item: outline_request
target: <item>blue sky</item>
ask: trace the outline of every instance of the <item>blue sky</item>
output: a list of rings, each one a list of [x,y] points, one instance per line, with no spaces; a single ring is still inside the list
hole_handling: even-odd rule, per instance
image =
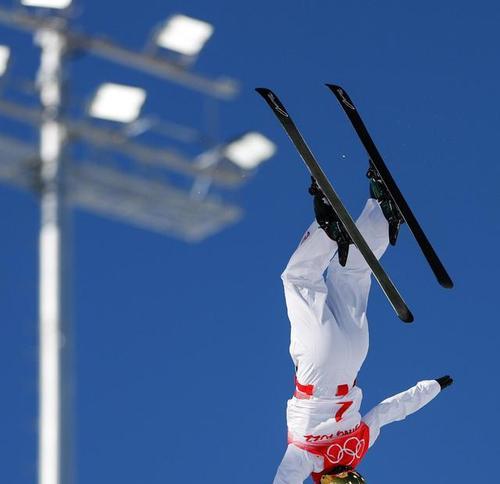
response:
[[[75,327],[77,395],[76,419],[77,476],[79,482],[136,484],[180,483],[194,473],[204,484],[237,482],[243,484],[271,482],[286,443],[285,404],[293,389],[293,368],[288,355],[288,325],[279,275],[312,216],[306,169],[270,111],[252,89],[257,86],[268,86],[279,94],[353,215],[360,211],[367,193],[366,156],[325,82],[342,84],[356,103],[390,169],[457,285],[451,292],[438,286],[407,229],[382,261],[416,316],[414,325],[401,324],[374,282],[369,309],[372,348],[358,379],[365,395],[363,411],[420,380],[451,373],[457,383],[416,415],[383,429],[380,439],[359,468],[371,483],[420,483],[423,475],[438,484],[459,482],[465,474],[495,462],[499,424],[491,418],[497,405],[496,373],[499,336],[496,313],[499,230],[498,219],[499,34],[500,8],[494,1],[349,2],[284,0],[243,2],[81,0],[82,12],[74,24],[90,33],[102,33],[130,47],[141,48],[152,26],[173,13],[180,12],[213,22],[216,31],[194,68],[210,75],[225,74],[243,81],[240,98],[221,107],[220,138],[256,128],[277,142],[278,152],[243,189],[226,196],[245,207],[245,218],[238,224],[195,246],[79,211],[74,214],[73,322]],[[0,409],[2,483],[34,482],[36,478],[37,362],[37,251],[38,207],[34,196],[0,185],[0,226],[3,250],[0,254],[0,377],[3,385]],[[85,57],[72,63],[73,108],[78,109],[101,81],[118,81],[146,86],[151,95],[145,109],[193,126],[202,126],[202,98],[161,81]],[[14,45],[16,77],[28,77],[36,70],[37,54],[28,35],[0,27],[0,42]],[[35,142],[36,132],[0,118],[0,131]]]

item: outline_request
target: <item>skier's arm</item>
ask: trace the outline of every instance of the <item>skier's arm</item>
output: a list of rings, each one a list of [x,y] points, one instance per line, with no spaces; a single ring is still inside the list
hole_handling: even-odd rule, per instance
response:
[[[315,464],[319,464],[315,460],[322,460],[322,459],[306,451],[299,448],[292,444],[289,444],[285,454],[272,484],[302,484],[312,472],[317,471]],[[321,468],[321,463],[319,463]]]
[[[370,447],[375,442],[380,432],[381,427],[395,421],[403,420],[407,416],[415,412],[424,406],[437,396],[441,389],[441,384],[436,380],[426,380],[418,383],[413,387],[405,391],[386,399],[379,404],[366,414],[363,420],[368,426],[370,430]]]

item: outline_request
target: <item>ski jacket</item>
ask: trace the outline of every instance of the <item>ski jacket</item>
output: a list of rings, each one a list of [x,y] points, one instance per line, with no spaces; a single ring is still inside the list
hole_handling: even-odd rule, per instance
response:
[[[426,380],[405,391],[386,399],[376,406],[361,419],[359,411],[362,394],[361,389],[355,386],[347,394],[335,399],[303,399],[295,397],[288,401],[287,414],[289,437],[289,445],[272,484],[302,484],[311,473],[314,483],[319,483],[321,474],[339,465],[348,465],[355,468],[378,437],[382,426],[402,419],[418,410],[431,401],[440,391],[440,384],[434,380]],[[352,402],[338,420],[338,410],[342,405],[346,408],[346,402]]]

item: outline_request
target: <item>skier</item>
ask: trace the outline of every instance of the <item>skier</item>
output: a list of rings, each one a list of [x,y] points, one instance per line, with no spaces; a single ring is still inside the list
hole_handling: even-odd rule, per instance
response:
[[[272,484],[300,484],[310,475],[317,484],[364,483],[364,479],[355,469],[379,435],[381,427],[394,421],[401,420],[430,402],[441,390],[454,382],[449,376],[419,382],[413,387],[381,402],[362,418],[359,411],[363,393],[356,383],[357,375],[367,354],[369,342],[366,309],[371,280],[369,267],[356,247],[352,243],[348,234],[313,178],[309,192],[313,195],[316,220],[308,229],[282,275],[291,330],[290,353],[296,368],[296,391],[287,405],[288,447]],[[395,244],[402,218],[375,169],[371,165],[367,175],[370,179],[370,197],[356,225],[378,259],[382,256],[390,242]]]

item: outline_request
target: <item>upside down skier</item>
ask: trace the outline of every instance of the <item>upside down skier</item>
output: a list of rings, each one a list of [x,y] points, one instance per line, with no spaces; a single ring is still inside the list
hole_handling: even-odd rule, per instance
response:
[[[288,447],[272,484],[300,484],[310,475],[317,484],[358,484],[366,482],[355,469],[379,435],[381,427],[394,421],[401,420],[430,402],[444,388],[454,381],[448,376],[419,382],[413,387],[382,402],[361,418],[360,411],[362,392],[356,383],[357,375],[367,354],[369,343],[366,311],[372,273],[363,257],[355,246],[313,178],[310,192],[313,196],[316,220],[308,229],[282,275],[291,330],[290,352],[296,368],[296,391],[287,405]],[[402,218],[376,171],[371,167],[367,175],[370,179],[370,196],[356,225],[378,259],[382,256],[390,242],[395,244]]]

